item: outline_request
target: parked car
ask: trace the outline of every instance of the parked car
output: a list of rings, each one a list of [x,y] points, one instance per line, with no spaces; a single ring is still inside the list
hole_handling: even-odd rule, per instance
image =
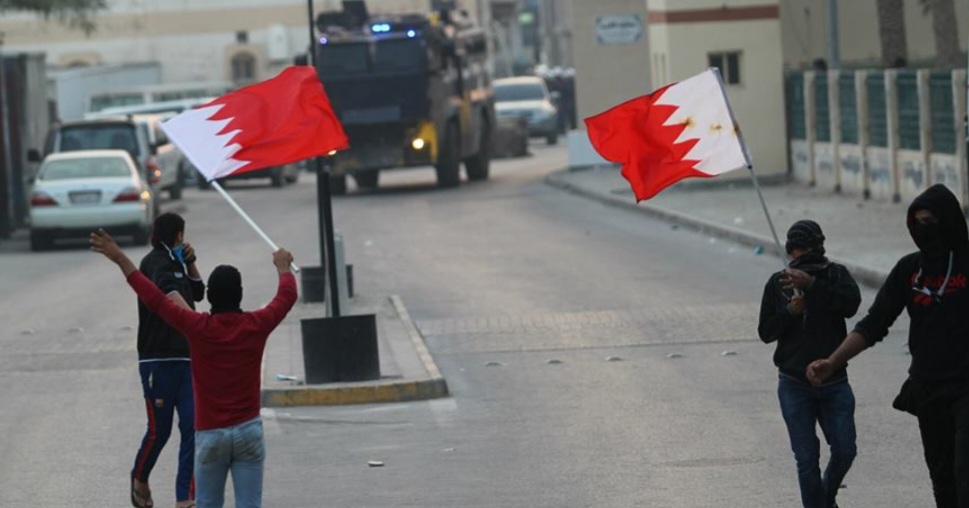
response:
[[[493,83],[496,116],[500,118],[511,117],[520,117],[525,118],[528,124],[529,135],[535,137],[539,136],[544,137],[549,145],[557,144],[559,134],[558,113],[551,96],[542,78],[531,76],[520,77],[497,79]]]
[[[221,185],[227,181],[251,179],[256,178],[269,179],[272,187],[282,187],[287,183],[297,183],[299,176],[301,166],[297,163],[282,165],[253,171],[245,172],[228,177],[216,179]],[[211,185],[201,175],[197,175],[197,181],[199,189],[208,189]]]
[[[165,134],[159,127],[160,123],[185,111],[210,102],[217,97],[200,97],[196,98],[172,100],[125,106],[111,107],[92,113],[85,114],[85,119],[129,118],[150,123],[154,126],[148,131],[153,139],[157,133]],[[164,157],[159,157],[159,166],[163,174],[172,171],[176,173],[179,183],[176,194],[183,188],[197,185],[198,173],[192,164],[176,146],[172,144],[174,154],[168,154]]]
[[[160,119],[153,117],[129,117],[78,121],[54,126],[49,132],[45,142],[44,155],[81,150],[120,149],[129,153],[153,191],[167,191],[173,199],[180,199],[185,179],[181,153],[169,142],[166,134],[160,129]],[[29,150],[28,159],[33,162],[40,162],[41,154],[35,150]]]
[[[29,213],[31,250],[38,251],[52,246],[55,239],[75,237],[84,238],[97,228],[103,228],[115,235],[130,235],[137,245],[147,244],[156,212],[155,198],[141,172],[126,150],[92,150],[88,151],[72,151],[52,154],[43,161],[36,175],[29,182],[31,186]]]

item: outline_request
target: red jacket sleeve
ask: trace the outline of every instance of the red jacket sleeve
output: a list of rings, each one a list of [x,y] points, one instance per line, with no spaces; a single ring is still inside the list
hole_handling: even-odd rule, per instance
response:
[[[292,273],[285,273],[280,275],[277,292],[271,302],[261,309],[253,312],[252,314],[261,329],[269,333],[279,325],[291,309],[295,303],[297,298],[297,290],[295,278]]]
[[[201,328],[205,315],[180,306],[171,301],[165,294],[140,271],[134,271],[129,276],[127,281],[137,294],[139,298],[149,309],[157,314],[167,323],[182,334],[190,343],[192,338],[192,332]]]

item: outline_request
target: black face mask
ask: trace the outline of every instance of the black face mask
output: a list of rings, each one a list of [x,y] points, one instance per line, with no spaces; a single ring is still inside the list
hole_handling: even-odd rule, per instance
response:
[[[920,249],[924,251],[928,254],[943,254],[948,250],[942,229],[938,223],[916,223],[915,228],[915,232],[916,242]]]

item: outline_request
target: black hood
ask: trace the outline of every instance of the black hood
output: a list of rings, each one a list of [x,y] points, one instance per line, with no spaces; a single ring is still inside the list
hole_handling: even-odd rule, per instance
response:
[[[945,186],[941,184],[935,184],[914,199],[907,212],[907,225],[911,236],[920,249],[924,251],[926,246],[921,245],[916,234],[914,214],[918,210],[928,210],[939,219],[939,226],[947,244],[948,249],[955,251],[966,251],[969,246],[969,229],[961,207],[955,195]]]

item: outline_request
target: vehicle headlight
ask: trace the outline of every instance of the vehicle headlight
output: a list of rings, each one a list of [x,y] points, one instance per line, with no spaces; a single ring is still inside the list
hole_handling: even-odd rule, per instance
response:
[[[426,145],[426,144],[425,140],[419,137],[413,140],[411,145],[414,150],[422,150]]]

